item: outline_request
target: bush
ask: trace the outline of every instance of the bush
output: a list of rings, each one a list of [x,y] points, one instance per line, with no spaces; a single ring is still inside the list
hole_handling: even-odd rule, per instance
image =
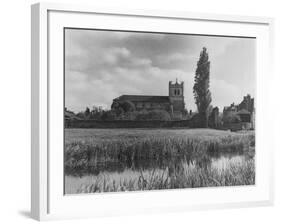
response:
[[[118,120],[128,120],[132,121],[136,120],[136,118],[138,114],[138,113],[137,111],[133,111],[131,112],[123,113],[119,115]]]
[[[223,116],[223,123],[228,124],[234,123],[238,123],[242,121],[241,120],[239,116],[235,113],[229,113]]]
[[[137,113],[136,120],[140,121],[149,120],[155,120],[166,121],[170,121],[171,119],[170,115],[167,111],[161,110],[152,110],[150,111],[141,111]]]
[[[190,127],[194,128],[198,128],[203,127],[202,119],[199,113],[195,114],[194,114],[190,120]]]
[[[102,114],[101,119],[101,120],[105,121],[109,121],[116,120],[117,116],[115,112],[113,111],[106,111]]]

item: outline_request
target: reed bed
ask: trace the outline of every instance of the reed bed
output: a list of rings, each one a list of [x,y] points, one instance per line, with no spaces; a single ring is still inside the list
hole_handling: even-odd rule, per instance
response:
[[[255,165],[254,158],[253,158],[240,163],[229,162],[228,166],[223,169],[219,169],[211,166],[207,167],[202,167],[192,164],[187,165],[187,163],[183,162],[176,168],[172,169],[170,167],[164,170],[155,170],[148,172],[143,172],[141,171],[137,177],[124,179],[118,179],[120,181],[112,180],[104,175],[100,175],[94,180],[92,184],[82,184],[76,193],[80,194],[83,193],[111,192],[126,191],[139,191],[150,190],[171,189],[186,188],[207,187],[230,186],[253,185],[255,184]]]
[[[130,164],[143,160],[152,160],[156,162],[160,162],[174,157],[184,158],[190,161],[208,159],[210,155],[214,156],[219,155],[222,153],[237,153],[246,154],[253,157],[254,153],[255,139],[254,133],[248,134],[234,134],[219,136],[204,137],[204,136],[162,136],[147,136],[144,138],[131,138],[127,139],[121,137],[111,141],[107,139],[103,141],[81,141],[67,142],[65,145],[65,152],[64,157],[65,173],[68,175],[75,175],[79,173],[87,174],[91,169],[103,163],[118,162]]]

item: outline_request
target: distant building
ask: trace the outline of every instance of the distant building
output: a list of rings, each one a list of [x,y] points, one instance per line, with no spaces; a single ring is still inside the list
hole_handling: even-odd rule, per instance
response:
[[[249,95],[245,96],[240,104],[236,105],[233,103],[229,106],[224,107],[223,113],[223,117],[226,117],[231,115],[240,117],[239,118],[241,123],[249,123],[250,125],[246,125],[245,127],[247,126],[247,130],[249,128],[255,128],[255,116],[254,99],[248,94]]]
[[[132,103],[137,111],[146,110],[156,110],[154,109],[164,110],[170,113],[172,119],[182,119],[184,110],[185,109],[184,96],[184,82],[178,83],[177,79],[173,84],[171,80],[169,83],[169,95],[167,96],[142,95],[121,95],[120,97],[113,99],[113,102],[112,107],[119,104],[120,103],[127,102]]]
[[[238,106],[238,110],[242,110],[242,109],[246,110],[252,114],[254,111],[255,110],[254,105],[254,98],[251,98],[250,94],[246,95],[248,96],[244,96],[243,100]]]

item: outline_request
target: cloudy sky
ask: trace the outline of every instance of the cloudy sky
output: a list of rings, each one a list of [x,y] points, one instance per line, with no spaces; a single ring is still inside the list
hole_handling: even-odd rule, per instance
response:
[[[256,60],[255,56],[256,44],[255,39],[245,38],[222,37],[206,36],[150,33],[120,32],[93,30],[65,29],[65,106],[70,110],[77,112],[85,110],[86,106],[90,108],[94,105],[109,109],[113,99],[123,94],[146,95],[168,95],[168,82],[177,80],[185,82],[185,92],[184,90],[186,109],[196,110],[193,93],[194,76],[201,49],[206,46],[209,55],[209,59],[211,63],[210,72],[210,88],[212,95],[212,105],[217,106],[222,110],[224,106],[231,104],[232,102],[239,103],[246,94],[255,95],[255,67]]]

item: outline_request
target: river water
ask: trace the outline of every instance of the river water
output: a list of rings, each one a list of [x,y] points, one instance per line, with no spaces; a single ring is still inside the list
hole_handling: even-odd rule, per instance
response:
[[[98,166],[92,167],[86,175],[78,174],[74,176],[66,175],[65,178],[65,194],[76,194],[81,187],[82,186],[90,185],[94,183],[102,178],[110,181],[121,182],[125,180],[136,179],[140,176],[140,172],[141,173],[148,176],[152,172],[159,172],[167,170],[172,167],[176,167],[177,164],[183,164],[187,169],[191,169],[197,166],[203,167],[207,167],[218,170],[219,172],[225,169],[229,168],[230,165],[241,165],[250,158],[242,154],[229,154],[214,155],[209,155],[204,158],[199,158],[191,160],[179,158],[175,158],[164,161],[139,161],[133,164],[119,163],[113,163],[99,164]]]

